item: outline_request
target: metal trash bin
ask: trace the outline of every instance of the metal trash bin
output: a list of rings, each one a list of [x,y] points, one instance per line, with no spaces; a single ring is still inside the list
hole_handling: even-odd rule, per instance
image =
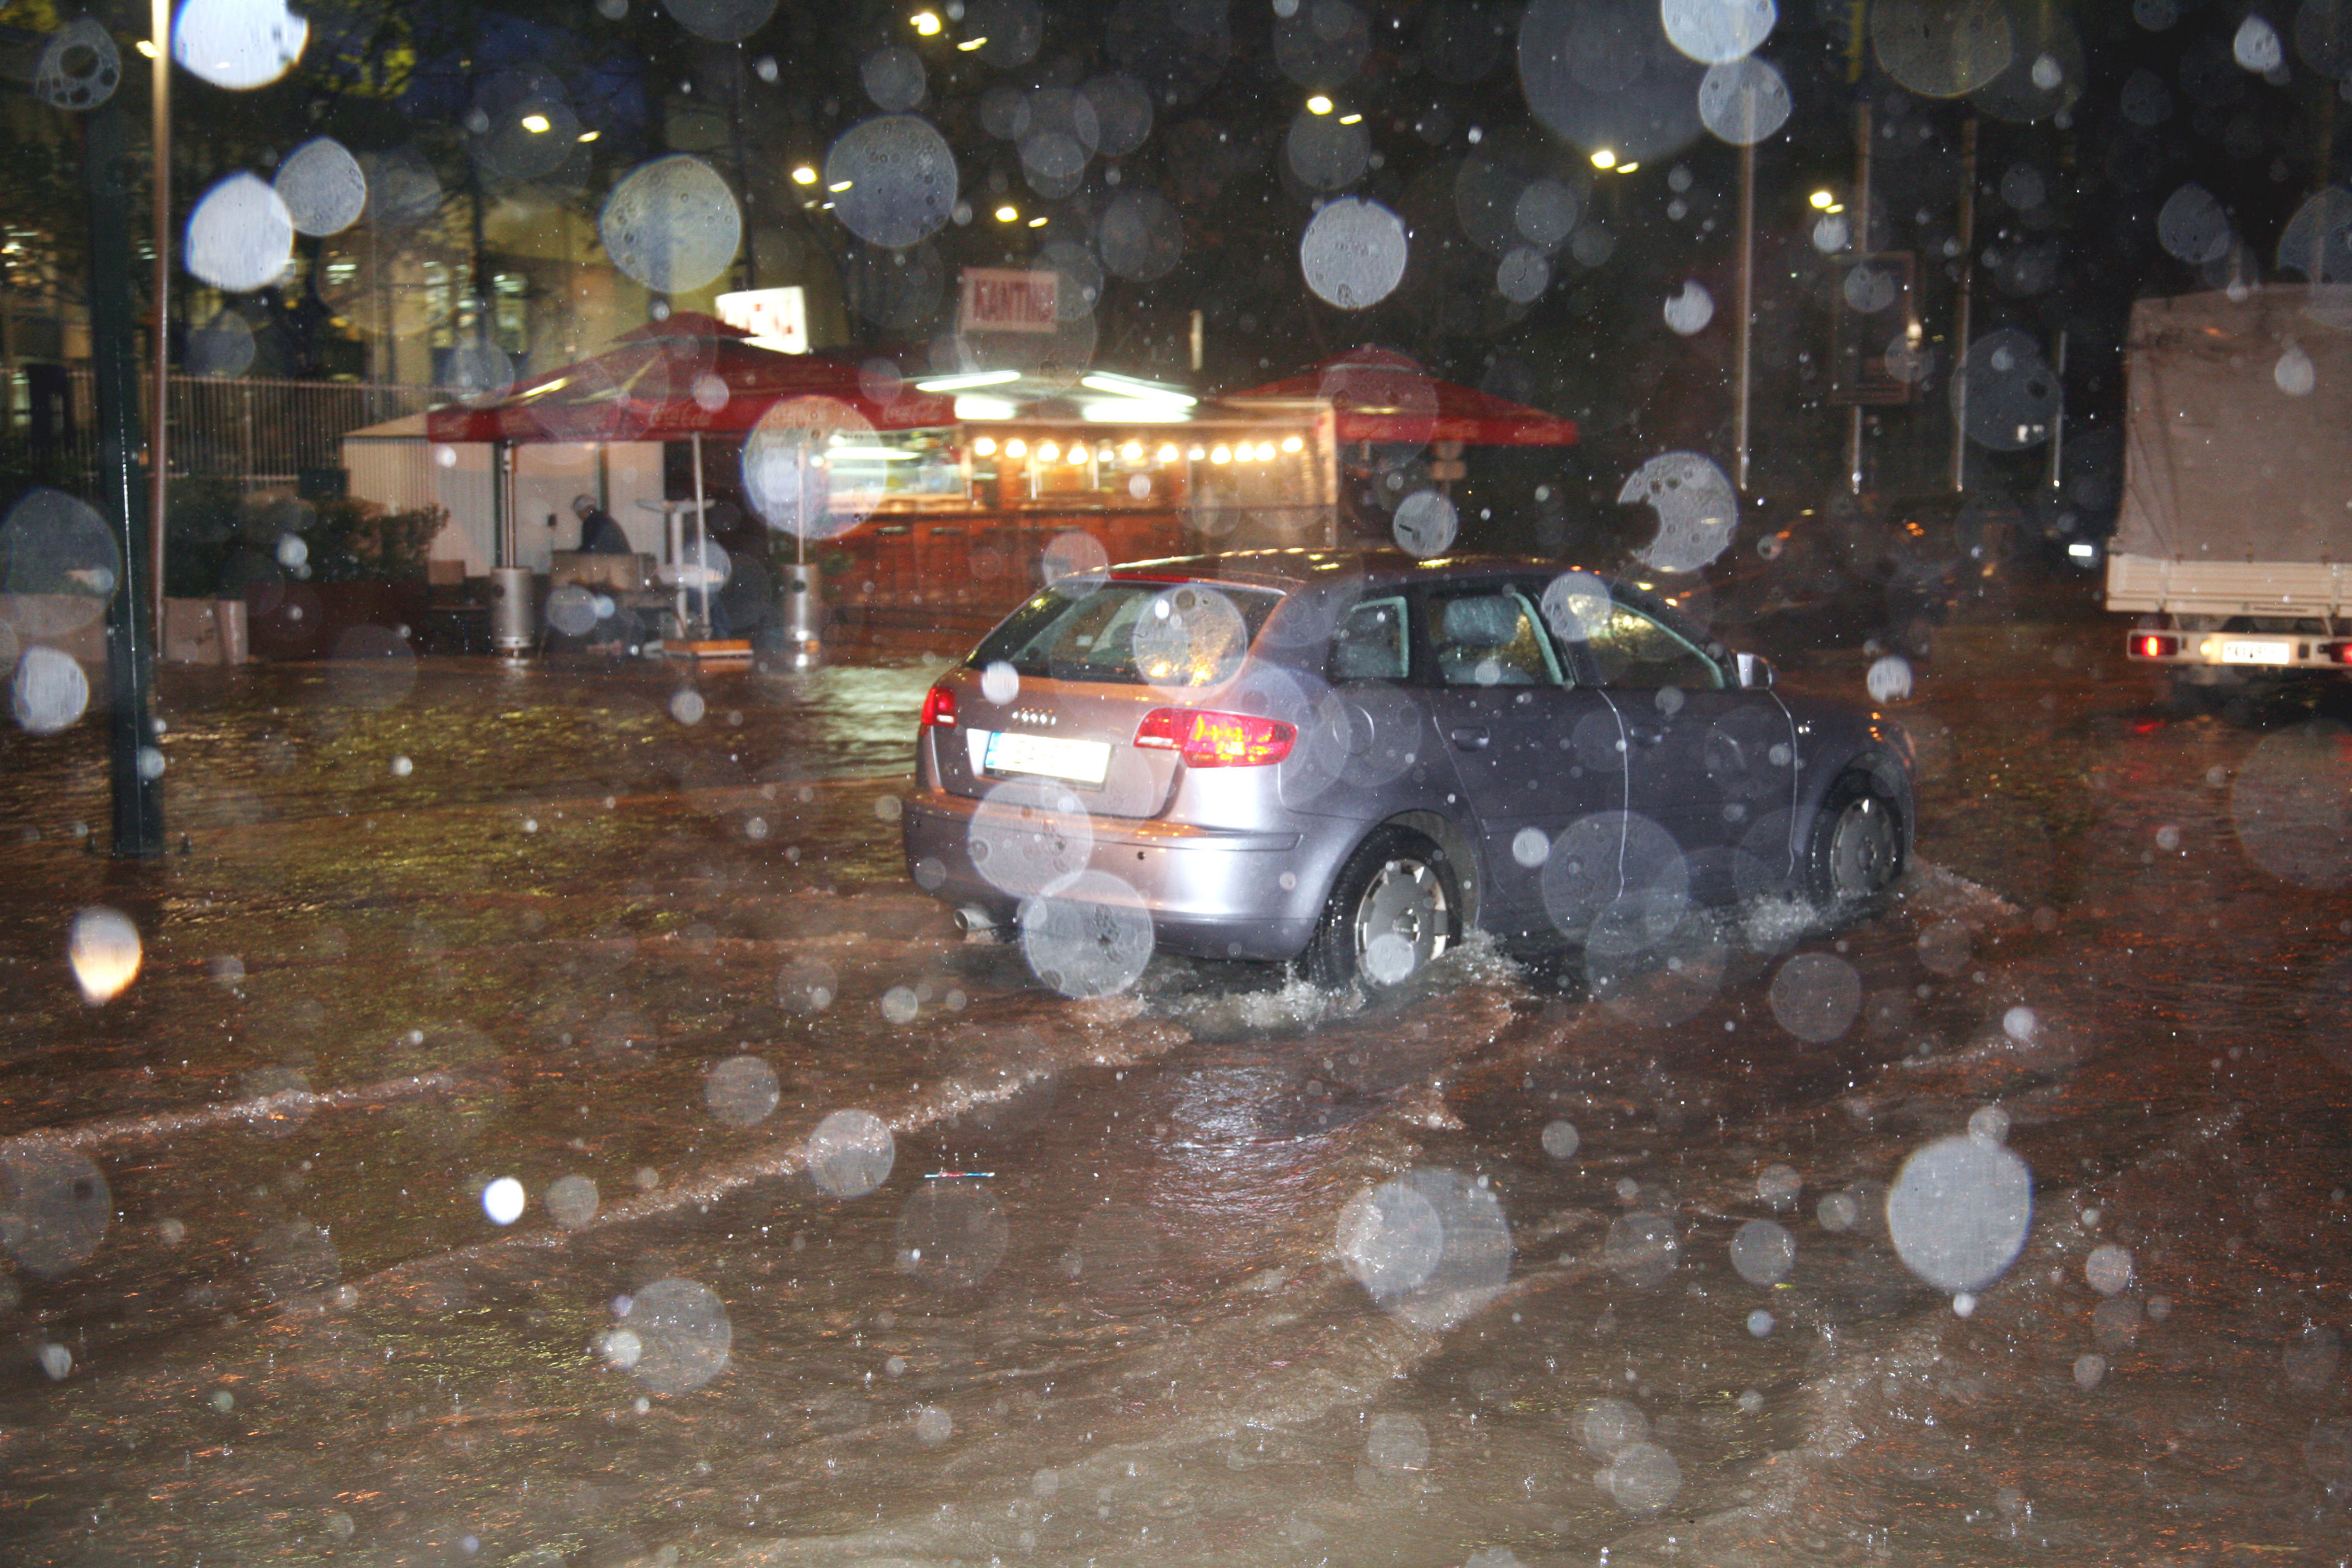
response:
[[[537,607],[534,574],[529,568],[500,567],[489,571],[491,643],[494,653],[514,657],[532,652],[537,640]]]
[[[808,669],[819,667],[823,660],[822,627],[823,606],[814,573],[803,566],[796,565],[784,568],[781,641],[784,668]]]
[[[242,598],[223,598],[215,601],[215,614],[220,639],[220,662],[227,666],[241,666],[250,661],[250,639],[247,603]]]

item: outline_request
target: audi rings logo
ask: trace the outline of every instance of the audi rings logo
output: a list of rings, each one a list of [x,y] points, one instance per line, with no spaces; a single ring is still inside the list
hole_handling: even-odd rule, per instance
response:
[[[1044,727],[1053,727],[1057,721],[1057,715],[1051,710],[1032,710],[1015,709],[1011,711],[1010,718],[1015,723]]]

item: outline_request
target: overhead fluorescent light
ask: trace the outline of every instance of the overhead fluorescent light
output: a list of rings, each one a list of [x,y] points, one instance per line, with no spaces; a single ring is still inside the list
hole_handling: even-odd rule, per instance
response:
[[[956,396],[953,412],[958,419],[971,421],[1008,420],[1017,417],[1019,406],[1009,400],[996,397],[966,395]]]
[[[918,391],[929,394],[947,394],[1013,382],[1020,379],[1021,373],[1014,369],[997,369],[958,374],[919,380],[914,384]]]
[[[1189,408],[1198,403],[1197,397],[1178,388],[1109,373],[1098,372],[1081,376],[1081,384],[1116,396],[1142,399]]]
[[[1169,401],[1123,397],[1115,397],[1084,403],[1080,407],[1081,417],[1088,422],[1112,424],[1148,424],[1188,422],[1191,416],[1188,407]]]

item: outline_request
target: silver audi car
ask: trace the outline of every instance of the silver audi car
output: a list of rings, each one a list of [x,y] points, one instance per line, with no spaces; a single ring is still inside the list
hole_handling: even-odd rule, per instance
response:
[[[906,858],[917,884],[954,906],[966,931],[1017,935],[1042,977],[1076,995],[1128,984],[1153,951],[1297,963],[1318,984],[1381,989],[1402,983],[1475,926],[1509,944],[1631,952],[1664,942],[1693,914],[1775,898],[1832,920],[1862,910],[1897,881],[1912,850],[1913,753],[1898,725],[1870,709],[1781,695],[1762,658],[1724,651],[1651,585],[1534,560],[1460,556],[1422,561],[1397,552],[1283,550],[1144,562],[1057,582],[1018,608],[926,695],[915,791],[903,815]]]

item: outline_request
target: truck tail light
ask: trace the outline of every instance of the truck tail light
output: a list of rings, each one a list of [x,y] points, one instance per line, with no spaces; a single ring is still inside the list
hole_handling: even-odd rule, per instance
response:
[[[2181,638],[2177,636],[2157,633],[2142,633],[2132,636],[2129,650],[2134,658],[2147,659],[2161,659],[2178,656],[2181,647]]]
[[[1149,712],[1139,726],[1133,743],[1142,749],[1173,750],[1192,767],[1260,766],[1278,763],[1287,757],[1297,735],[1295,725],[1257,716],[1203,710],[1164,708]]]
[[[957,723],[956,700],[953,691],[944,684],[932,686],[926,693],[921,710],[920,723],[922,728],[941,727],[955,727]]]

